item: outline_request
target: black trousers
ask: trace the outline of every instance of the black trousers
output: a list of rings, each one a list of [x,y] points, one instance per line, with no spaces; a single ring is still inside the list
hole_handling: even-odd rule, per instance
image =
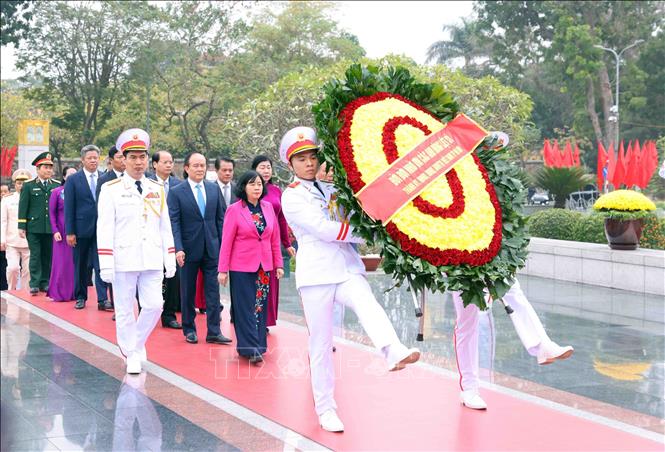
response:
[[[85,238],[77,237],[77,243],[73,250],[74,265],[75,297],[78,300],[87,300],[88,296],[89,268],[92,267],[95,272],[95,285],[98,303],[108,299],[107,290],[108,292],[108,284],[101,280],[99,273],[99,263],[97,251],[96,237],[91,237]]]
[[[175,276],[172,278],[163,278],[162,292],[164,303],[161,318],[162,322],[168,322],[172,320],[177,320],[175,313],[180,307],[180,269],[177,267]]]
[[[30,273],[30,288],[44,289],[48,286],[50,275],[52,256],[52,235],[50,234],[27,232],[27,239],[30,252],[30,261],[29,265]]]
[[[196,314],[195,304],[196,282],[198,271],[200,268],[203,275],[206,306],[207,336],[216,336],[221,334],[220,323],[220,316],[221,312],[220,299],[219,284],[217,280],[217,273],[218,259],[204,259],[197,262],[190,262],[186,261],[184,266],[180,268],[180,287],[182,318],[183,335],[197,331],[194,321]]]

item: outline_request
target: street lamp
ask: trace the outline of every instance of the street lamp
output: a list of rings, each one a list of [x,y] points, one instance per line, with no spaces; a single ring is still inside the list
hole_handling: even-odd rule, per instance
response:
[[[616,70],[615,83],[616,87],[615,92],[615,105],[610,108],[610,112],[613,116],[608,117],[608,122],[616,122],[616,139],[617,147],[619,142],[619,88],[620,80],[619,76],[621,56],[627,50],[644,42],[644,40],[640,39],[623,49],[618,54],[615,50],[599,45],[594,45],[594,47],[610,52],[614,55],[616,62]]]

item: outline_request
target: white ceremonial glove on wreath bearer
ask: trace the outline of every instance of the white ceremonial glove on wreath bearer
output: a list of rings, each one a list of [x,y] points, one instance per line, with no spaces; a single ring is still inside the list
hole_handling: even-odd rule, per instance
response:
[[[112,284],[114,280],[114,270],[112,269],[101,269],[100,272],[100,277],[103,281],[107,283]]]
[[[169,267],[165,269],[165,278],[169,279],[174,277],[176,272],[176,268],[174,267]]]

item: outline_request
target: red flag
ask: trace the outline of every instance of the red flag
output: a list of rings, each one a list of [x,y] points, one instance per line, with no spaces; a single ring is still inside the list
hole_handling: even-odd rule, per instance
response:
[[[603,191],[605,177],[603,173],[605,169],[608,157],[608,155],[602,143],[598,142],[597,170],[597,186],[599,191]],[[576,143],[576,154],[579,160],[579,151]]]
[[[637,169],[639,164],[637,160],[637,156],[633,148],[633,143],[629,141],[628,147],[625,158],[626,164],[625,170],[624,183],[628,189],[632,189],[635,184],[635,170]]]
[[[552,166],[551,151],[551,147],[548,139],[545,139],[543,148],[542,152],[545,166],[549,166],[548,167]]]
[[[0,174],[4,177],[9,177],[12,172],[13,164],[17,151],[17,145],[10,148],[2,147],[0,151]]]
[[[624,144],[621,140],[617,153],[617,161],[614,174],[614,178],[612,182],[615,189],[619,189],[621,185],[624,181],[626,170],[625,154],[624,149]]]
[[[577,142],[575,142],[573,160],[573,165],[576,166],[580,166],[580,151]]]
[[[570,143],[570,141],[567,141],[565,146],[563,155],[562,160],[562,166],[567,167],[572,167],[573,165],[573,160],[572,149]]]
[[[617,161],[614,150],[614,144],[611,142],[608,151],[608,164],[607,179],[610,183],[614,184],[613,179],[614,181],[614,176],[617,164]]]
[[[562,159],[561,152],[559,148],[558,141],[554,139],[554,144],[552,148],[551,157],[552,155],[552,166],[557,168],[561,167]]]

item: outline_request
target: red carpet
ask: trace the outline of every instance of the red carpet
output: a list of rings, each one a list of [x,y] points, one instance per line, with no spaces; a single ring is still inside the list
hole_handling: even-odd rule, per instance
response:
[[[347,427],[343,434],[328,433],[320,429],[314,412],[308,373],[306,332],[283,327],[270,328],[269,352],[262,367],[250,366],[246,360],[238,358],[234,346],[205,345],[205,316],[196,316],[200,344],[187,345],[181,332],[157,327],[147,344],[149,360],[226,397],[329,448],[337,450],[581,450],[663,450],[663,445],[628,433],[488,390],[482,392],[490,408],[485,412],[469,410],[459,405],[457,381],[420,368],[413,368],[395,373],[386,373],[384,361],[371,353],[342,345],[336,347],[338,412]],[[76,311],[73,303],[53,303],[42,297],[30,297],[26,291],[11,292],[22,299],[104,339],[115,342],[115,326],[110,313],[97,311],[93,292],[85,310]],[[221,331],[232,338],[226,310]]]

